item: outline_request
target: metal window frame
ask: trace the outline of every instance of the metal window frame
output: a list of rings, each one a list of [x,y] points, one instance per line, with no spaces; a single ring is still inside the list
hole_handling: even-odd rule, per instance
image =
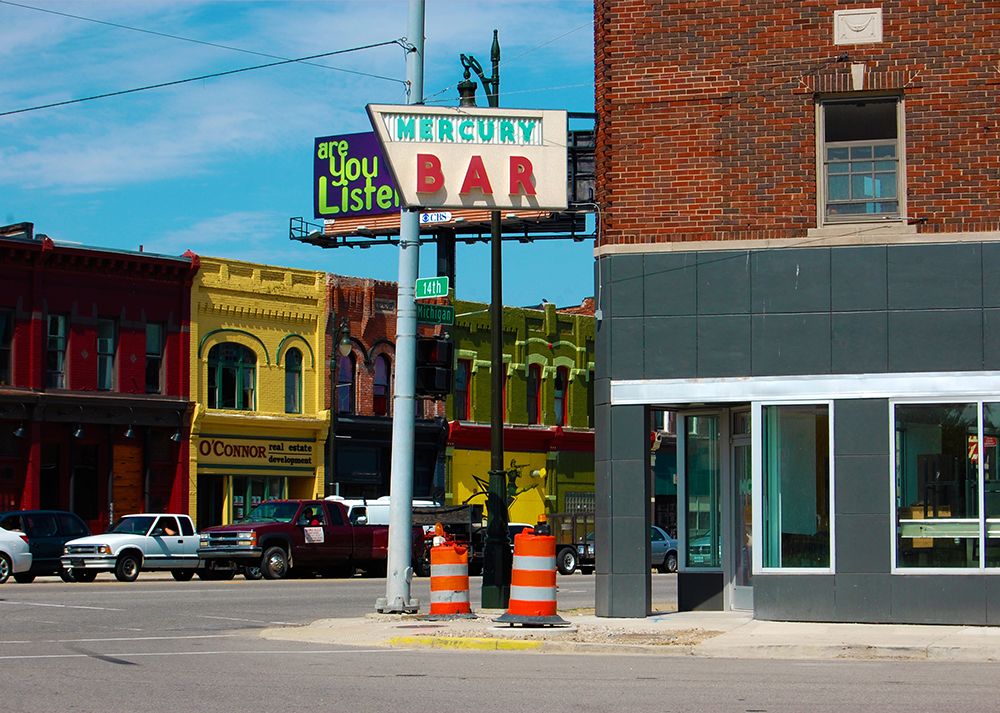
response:
[[[823,575],[836,573],[836,521],[835,498],[836,482],[835,459],[835,411],[833,399],[793,399],[787,400],[751,401],[751,446],[752,468],[752,514],[754,526],[753,536],[752,575],[780,574],[785,575]],[[830,567],[763,567],[763,545],[764,539],[763,516],[763,407],[800,406],[822,406],[827,406],[828,418],[828,451],[829,467],[828,502],[830,525]]]
[[[816,163],[817,200],[816,213],[817,226],[841,226],[846,224],[863,223],[867,224],[876,223],[883,224],[905,222],[907,214],[906,188],[907,184],[906,173],[905,99],[902,95],[893,93],[883,94],[843,95],[821,97],[816,100],[815,107],[816,141],[815,155]],[[846,215],[842,219],[832,220],[827,217],[828,192],[825,149],[828,145],[825,140],[825,107],[838,103],[889,101],[896,102],[897,190],[897,215]],[[877,142],[833,142],[838,145],[865,144]]]

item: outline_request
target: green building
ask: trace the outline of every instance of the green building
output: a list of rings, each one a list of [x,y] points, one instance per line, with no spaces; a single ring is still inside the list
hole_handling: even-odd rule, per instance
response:
[[[594,510],[594,365],[595,326],[593,300],[588,298],[580,306],[560,309],[548,302],[536,308],[503,308],[504,416],[504,464],[521,466],[515,482],[517,495],[509,511],[510,522],[534,522],[540,513]],[[448,329],[456,344],[454,388],[446,406],[450,426],[446,462],[446,488],[448,503],[484,503],[490,465],[491,361],[491,336],[489,306],[483,303],[456,301],[456,324]]]

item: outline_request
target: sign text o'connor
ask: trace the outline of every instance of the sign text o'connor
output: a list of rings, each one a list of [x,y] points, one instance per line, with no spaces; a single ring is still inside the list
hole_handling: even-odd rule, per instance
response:
[[[411,208],[463,208],[564,210],[567,206],[566,111],[427,107],[407,105],[368,105],[368,112],[404,203]]]
[[[231,444],[221,440],[209,439],[204,439],[199,444],[199,451],[201,455],[206,456],[212,455],[221,457],[240,458],[264,458],[267,454],[267,447],[262,445]]]

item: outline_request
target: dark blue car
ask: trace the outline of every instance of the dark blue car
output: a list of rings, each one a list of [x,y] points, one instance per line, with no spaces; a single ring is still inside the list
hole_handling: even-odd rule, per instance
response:
[[[91,535],[87,524],[78,516],[71,512],[52,510],[23,510],[0,513],[0,527],[9,530],[17,530],[26,534],[32,557],[32,564],[30,570],[12,575],[18,583],[30,583],[38,576],[59,574],[65,581],[76,581],[62,569],[60,560],[65,543],[70,540]]]

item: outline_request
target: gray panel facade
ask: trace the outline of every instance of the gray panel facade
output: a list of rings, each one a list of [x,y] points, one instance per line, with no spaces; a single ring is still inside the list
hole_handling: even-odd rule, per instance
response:
[[[627,380],[1000,370],[1000,289],[993,278],[1000,266],[1000,245],[977,243],[835,247],[748,251],[714,251],[600,258],[601,272],[611,283],[599,306],[611,328],[598,330],[598,351],[612,361],[597,374]],[[754,577],[755,616],[763,619],[900,623],[1000,624],[1000,569],[978,574],[891,574],[894,516],[891,493],[889,400],[879,399],[834,400],[835,574],[761,574]],[[598,509],[598,538],[612,552],[598,578],[598,615],[636,617],[648,602],[648,565],[641,556],[649,489],[645,407],[598,404],[598,451],[611,460],[606,469],[598,468],[598,493],[607,492],[608,502]],[[682,608],[721,607],[722,577],[681,573],[679,583]],[[602,425],[607,424],[613,431],[602,452]],[[632,432],[619,439],[619,428]]]

